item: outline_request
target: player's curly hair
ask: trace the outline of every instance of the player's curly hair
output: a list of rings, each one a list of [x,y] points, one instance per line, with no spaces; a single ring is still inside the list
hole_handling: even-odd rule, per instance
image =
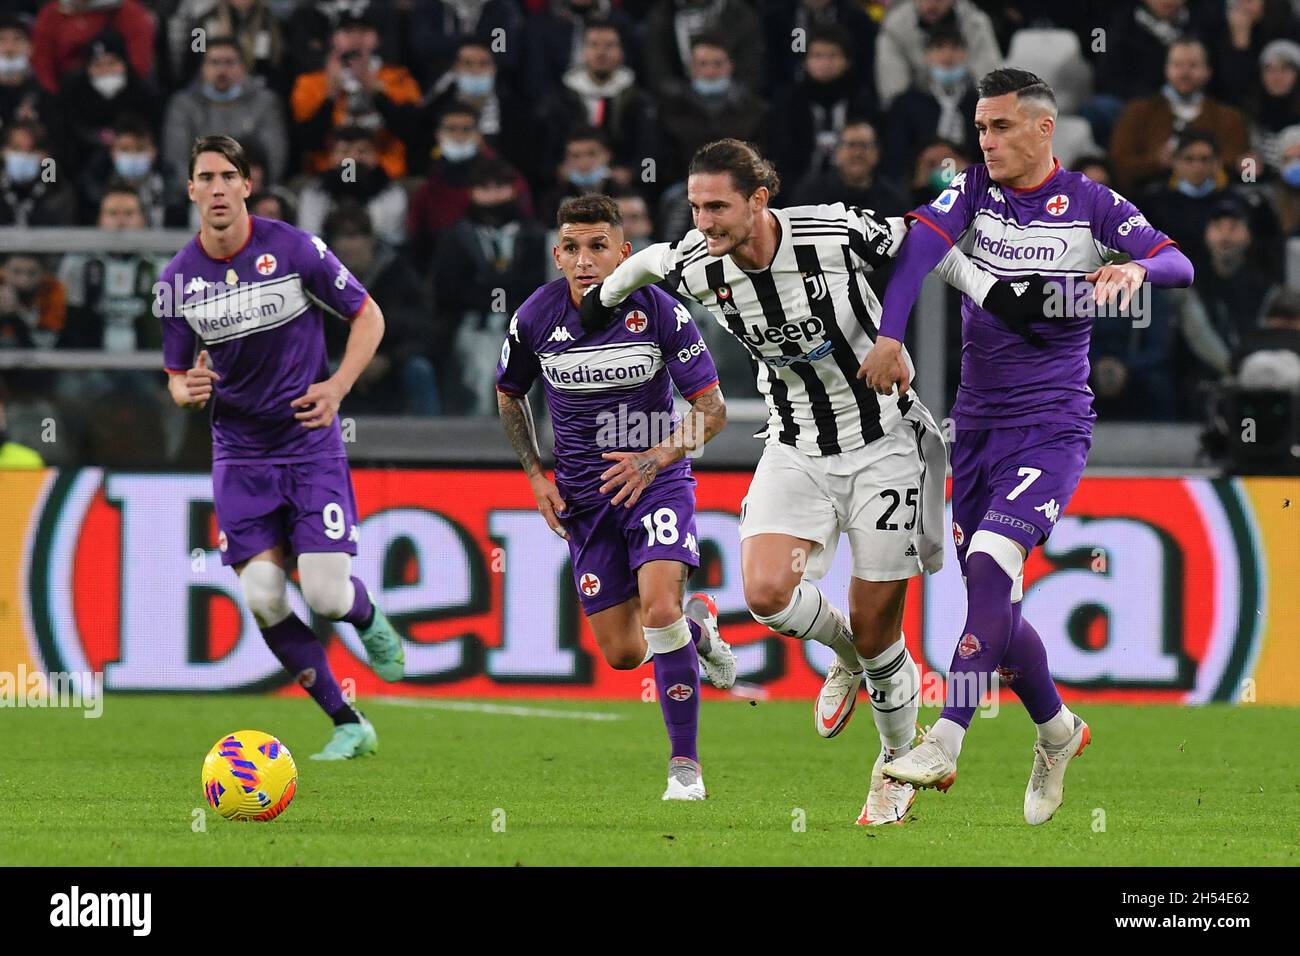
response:
[[[729,173],[738,191],[748,199],[760,186],[768,188],[769,200],[778,194],[780,187],[780,179],[773,165],[763,157],[757,146],[752,143],[732,138],[726,138],[706,144],[698,149],[691,160],[688,175],[700,173],[711,174]]]

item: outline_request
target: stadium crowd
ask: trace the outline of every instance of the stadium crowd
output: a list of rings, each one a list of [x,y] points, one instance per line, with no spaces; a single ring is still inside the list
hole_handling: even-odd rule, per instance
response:
[[[1266,324],[1270,346],[1297,352],[1294,366],[1274,361],[1273,378],[1300,389],[1300,319],[1286,279],[1300,285],[1300,263],[1289,263],[1288,240],[1300,235],[1300,0],[1121,0],[1092,3],[1014,0],[297,0],[8,0],[0,20],[0,227],[89,226],[105,230],[198,226],[185,192],[190,143],[200,134],[227,133],[241,140],[253,159],[251,210],[320,234],[382,304],[388,329],[378,356],[348,400],[351,413],[462,414],[495,412],[491,371],[510,313],[554,272],[550,257],[555,210],[565,197],[597,190],[617,197],[632,247],[681,236],[691,223],[683,176],[694,149],[724,135],[753,140],[776,161],[784,185],[774,205],[843,201],[895,215],[930,199],[980,153],[972,120],[977,79],[1004,61],[1037,72],[1055,87],[1061,107],[1056,139],[1059,160],[1122,192],[1183,247],[1198,268],[1194,288],[1154,294],[1148,323],[1098,322],[1093,345],[1093,387],[1102,419],[1198,419],[1205,384],[1234,374]],[[107,238],[103,250],[52,257],[9,252],[0,271],[0,348],[153,349],[160,344],[150,288],[168,256],[114,252]],[[119,391],[141,373],[105,373],[77,393]],[[10,392],[45,380],[10,374]],[[331,355],[341,355],[346,329],[331,331]]]

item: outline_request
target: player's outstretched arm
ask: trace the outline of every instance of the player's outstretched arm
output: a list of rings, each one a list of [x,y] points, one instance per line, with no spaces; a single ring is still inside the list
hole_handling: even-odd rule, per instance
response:
[[[644,286],[659,282],[671,271],[678,257],[677,249],[679,244],[656,243],[634,254],[622,262],[605,280],[592,286],[584,296],[580,306],[580,317],[584,329],[589,332],[606,327],[612,320],[614,309],[631,294]]]
[[[541,462],[534,421],[526,395],[517,396],[498,390],[497,395],[499,412],[506,435],[531,485],[539,510],[552,530],[562,538],[567,539],[568,535],[557,516],[564,511],[566,506],[556,486],[545,474]]]
[[[1173,244],[1163,245],[1152,257],[1118,264],[1109,264],[1087,275],[1085,280],[1094,283],[1093,298],[1098,305],[1105,305],[1118,298],[1121,310],[1127,308],[1133,294],[1147,281],[1158,287],[1187,288],[1193,283],[1194,268],[1190,260]]]
[[[344,353],[337,371],[325,381],[311,384],[303,395],[291,402],[291,406],[296,409],[295,417],[308,429],[325,428],[333,422],[343,398],[350,391],[358,377],[373,358],[384,333],[384,318],[379,307],[371,297],[367,299],[361,310],[352,321]]]
[[[719,386],[715,385],[691,400],[692,410],[663,442],[643,452],[606,452],[601,457],[615,463],[601,475],[603,483],[599,491],[605,495],[618,488],[610,504],[631,507],[658,473],[672,463],[701,448],[722,430],[727,421],[725,403]]]

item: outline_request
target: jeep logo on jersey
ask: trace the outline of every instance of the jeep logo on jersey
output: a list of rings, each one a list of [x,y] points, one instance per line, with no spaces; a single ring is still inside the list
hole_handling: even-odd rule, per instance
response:
[[[1065,214],[1069,207],[1070,203],[1069,197],[1063,194],[1056,194],[1049,199],[1045,205],[1045,209],[1054,217],[1059,217]]]
[[[265,253],[256,260],[255,266],[258,273],[264,276],[269,276],[274,273],[277,267],[277,260],[275,256],[269,253]]]
[[[625,328],[631,333],[638,334],[643,333],[648,324],[648,317],[642,310],[632,310],[625,316],[624,321]]]
[[[821,318],[811,317],[798,322],[788,322],[779,326],[764,326],[754,323],[746,327],[739,336],[745,343],[759,348],[765,344],[779,345],[788,342],[796,342],[800,340],[811,340],[821,337],[825,328]]]

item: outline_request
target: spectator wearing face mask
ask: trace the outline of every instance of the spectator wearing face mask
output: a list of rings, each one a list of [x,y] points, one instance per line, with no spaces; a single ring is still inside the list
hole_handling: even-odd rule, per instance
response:
[[[1275,181],[1269,185],[1267,190],[1271,206],[1277,213],[1281,231],[1284,235],[1293,236],[1300,234],[1300,123],[1280,131],[1276,144],[1279,168]]]
[[[433,265],[439,320],[447,325],[434,334],[437,341],[450,341],[450,349],[438,352],[453,358],[441,371],[447,402],[453,411],[469,414],[493,414],[496,405],[493,369],[512,314],[545,280],[546,230],[539,224],[522,218],[515,185],[516,172],[501,160],[479,160],[471,173],[471,204],[466,216],[441,235]]]
[[[1247,113],[1251,120],[1252,147],[1267,167],[1276,172],[1282,169],[1282,132],[1300,121],[1300,45],[1291,39],[1279,39],[1268,44],[1261,53],[1259,60],[1259,89],[1251,101]]]
[[[436,124],[434,138],[436,143],[431,152],[425,180],[412,197],[408,218],[407,233],[412,261],[423,264],[428,261],[438,236],[465,215],[470,203],[470,173],[476,158],[497,159],[497,153],[485,143],[477,128],[477,111],[467,104],[452,102],[446,108]],[[532,217],[533,201],[526,182],[516,173],[516,193],[524,216]]]
[[[797,182],[809,174],[819,174],[830,168],[837,143],[850,117],[867,115],[874,105],[862,91],[852,71],[853,53],[848,37],[835,29],[816,27],[807,35],[807,53],[803,60],[803,77],[778,96],[770,114],[768,155],[788,182]]]
[[[525,28],[523,15],[514,0],[411,0],[411,10],[407,21],[411,54],[406,60],[424,89],[436,82],[455,58],[460,42],[468,37],[489,38],[494,36],[523,37],[524,43],[509,42],[495,54],[502,73],[514,79],[518,78],[530,34]]]
[[[888,111],[885,140],[887,147],[883,165],[886,174],[897,178],[905,175],[910,160],[920,144],[939,137],[961,144],[968,155],[980,155],[977,132],[972,121],[978,96],[975,89],[976,78],[970,72],[965,43],[960,33],[949,27],[938,27],[928,36],[925,55],[927,72],[923,80],[914,84],[896,98]]]
[[[327,216],[342,203],[350,202],[363,208],[367,214],[371,233],[382,242],[397,248],[405,242],[408,199],[406,191],[400,183],[393,181],[379,164],[374,134],[358,127],[345,127],[335,131],[332,167],[303,189],[299,196],[298,227],[316,235],[323,235]]]
[[[0,226],[53,226],[74,225],[77,220],[77,204],[75,192],[57,173],[45,130],[38,122],[18,121],[4,129],[4,167],[0,174]]]
[[[32,63],[37,80],[49,93],[59,93],[69,74],[82,68],[88,62],[93,42],[105,30],[111,30],[124,40],[122,57],[129,61],[133,74],[147,82],[152,82],[154,69],[155,17],[140,0],[50,0],[39,11],[32,29]]]
[[[1185,132],[1196,131],[1211,134],[1217,143],[1220,166],[1234,175],[1240,175],[1239,162],[1249,148],[1249,135],[1245,118],[1239,111],[1206,95],[1206,89],[1212,74],[1204,45],[1198,40],[1179,40],[1170,45],[1165,65],[1166,82],[1159,93],[1129,103],[1117,121],[1110,143],[1110,154],[1121,192],[1131,192],[1168,175],[1178,136]]]
[[[441,116],[453,101],[473,107],[477,115],[477,130],[483,141],[531,181],[538,171],[538,133],[532,121],[532,107],[519,99],[507,85],[498,83],[498,71],[495,58],[488,43],[470,37],[459,44],[452,66],[430,89],[423,106],[424,128],[432,128],[432,117]]]
[[[558,185],[546,194],[540,204],[540,215],[543,222],[553,222],[560,205],[565,198],[592,193],[608,193],[617,186],[611,171],[612,154],[605,138],[597,130],[588,127],[573,129],[565,142],[564,159],[557,172]]]
[[[644,74],[653,92],[662,100],[684,94],[697,81],[696,44],[699,37],[706,35],[723,50],[728,63],[727,78],[734,78],[737,87],[757,91],[763,87],[765,79],[764,63],[766,54],[763,21],[751,5],[743,0],[660,0],[646,17],[644,29]],[[714,139],[729,135],[721,132]]]
[[[41,86],[36,78],[31,65],[31,45],[29,29],[21,18],[13,14],[0,14],[0,129],[18,120],[41,121],[50,133],[54,142],[62,144],[61,124],[56,98]]]
[[[58,108],[64,119],[68,133],[71,155],[80,158],[112,144],[114,122],[123,116],[140,116],[156,124],[156,99],[143,81],[137,77],[127,59],[125,41],[114,31],[108,30],[96,37],[89,46],[86,67],[64,80],[58,98]]]
[[[374,132],[379,163],[391,178],[398,179],[408,174],[407,144],[420,134],[419,87],[407,67],[385,61],[380,55],[380,35],[376,26],[365,20],[344,20],[332,34],[330,52],[323,69],[298,75],[290,95],[295,152],[302,157],[301,170],[316,174],[328,170],[331,158],[329,148],[334,129],[352,124]]]
[[[747,141],[765,141],[768,111],[765,103],[737,76],[726,41],[716,34],[702,34],[691,41],[690,84],[686,90],[664,97],[659,104],[660,142],[658,171],[661,182],[675,183],[684,179],[691,158],[699,147],[714,140],[731,137]]]
[[[208,134],[229,134],[246,147],[257,144],[264,152],[271,182],[280,182],[287,173],[289,154],[289,140],[285,115],[279,99],[258,77],[249,77],[245,66],[241,47],[230,38],[209,38],[199,75],[191,85],[173,95],[167,106],[163,128],[163,158],[173,180],[181,184],[188,181],[190,150],[195,139]]]
[[[1172,159],[1173,170],[1167,182],[1148,190],[1139,204],[1152,224],[1178,242],[1183,251],[1199,268],[1205,260],[1204,236],[1211,211],[1224,199],[1231,197],[1244,205],[1252,224],[1251,231],[1259,245],[1259,252],[1270,262],[1277,262],[1281,252],[1276,247],[1278,228],[1276,219],[1262,195],[1233,184],[1223,170],[1215,136],[1205,132],[1189,131],[1180,138]]]
[[[81,222],[87,225],[94,224],[99,217],[100,205],[110,181],[115,178],[134,192],[142,209],[146,228],[184,227],[188,216],[188,204],[181,201],[186,197],[180,186],[171,180],[159,158],[152,129],[140,117],[124,116],[114,125],[112,145],[97,151],[83,166],[78,177],[78,190],[81,203]]]
[[[1270,284],[1256,257],[1251,255],[1252,241],[1248,212],[1242,204],[1232,199],[1222,199],[1214,206],[1208,218],[1203,242],[1206,252],[1204,267],[1198,267],[1193,287],[1173,291],[1182,339],[1203,368],[1194,377],[1198,380],[1217,380],[1228,373],[1231,357],[1254,327]]]
[[[970,0],[900,0],[891,5],[881,23],[876,45],[875,65],[877,94],[882,108],[888,110],[896,97],[912,86],[928,87],[931,74],[926,41],[937,30],[955,30],[964,38],[970,74],[978,78],[1000,65],[1001,55],[992,20]]]

